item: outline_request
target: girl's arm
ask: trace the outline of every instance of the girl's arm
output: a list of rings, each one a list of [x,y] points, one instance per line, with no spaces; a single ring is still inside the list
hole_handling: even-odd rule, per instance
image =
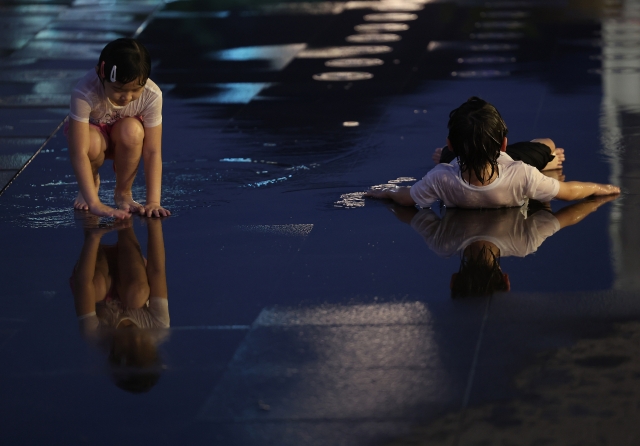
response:
[[[381,199],[388,199],[392,200],[397,203],[404,206],[414,206],[417,204],[413,199],[410,194],[410,187],[393,187],[395,188],[381,189],[371,189],[365,192],[364,196],[369,197]]]
[[[148,234],[148,241],[147,254],[148,258],[146,267],[150,290],[150,298],[160,297],[161,298],[167,298],[168,294],[166,279],[165,258],[165,251],[162,228],[162,224],[160,220],[152,220],[147,222]]]
[[[83,247],[74,271],[73,277],[74,303],[77,316],[81,316],[95,312],[95,306],[96,292],[93,280],[95,275],[97,256],[102,234],[98,232],[86,231]]]
[[[591,213],[598,209],[602,205],[608,202],[616,199],[616,197],[612,195],[603,196],[592,198],[588,200],[584,200],[574,204],[565,207],[553,214],[559,222],[561,229],[578,223]]]
[[[162,161],[161,149],[162,125],[146,128],[142,152],[146,185],[147,196],[144,211],[147,217],[158,217],[172,215],[169,211],[161,207]]]
[[[619,194],[621,189],[619,187],[607,184],[603,184],[584,182],[572,181],[570,182],[560,182],[560,188],[555,198],[561,200],[570,201],[582,199],[593,195],[597,196]]]

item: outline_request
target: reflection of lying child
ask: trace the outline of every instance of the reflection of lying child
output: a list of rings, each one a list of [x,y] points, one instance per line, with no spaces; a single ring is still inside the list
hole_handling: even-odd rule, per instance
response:
[[[159,358],[157,347],[166,336],[166,330],[149,330],[154,329],[166,329],[170,327],[165,267],[165,256],[161,222],[157,220],[149,220],[147,224],[148,232],[148,260],[144,259],[138,242],[131,226],[118,230],[118,242],[114,245],[105,245],[100,243],[103,235],[115,228],[86,230],[83,248],[70,280],[81,331],[85,338],[101,346],[107,346],[114,379],[117,385],[133,392],[147,391],[158,379]]]
[[[437,152],[434,157],[442,161],[424,177],[410,188],[372,189],[366,192],[365,196],[394,200],[399,205],[429,207],[439,200],[449,207],[472,208],[493,208],[522,206],[527,198],[545,202],[555,198],[562,200],[576,200],[593,195],[619,194],[620,190],[617,186],[580,182],[562,182],[544,175],[539,170],[559,168],[564,160],[564,151],[557,150],[552,140],[544,139],[507,146],[507,127],[495,107],[479,98],[473,97],[451,112],[448,127],[447,147],[451,153]],[[512,156],[522,160],[517,162]]]
[[[399,218],[409,223],[425,240],[430,249],[438,255],[447,258],[457,254],[461,256],[460,270],[451,277],[451,287],[452,297],[475,295],[487,295],[497,291],[507,291],[511,288],[508,274],[502,272],[499,261],[501,257],[515,256],[524,257],[537,251],[538,247],[550,236],[565,227],[576,224],[603,204],[613,199],[612,195],[579,202],[564,208],[554,214],[545,210],[540,210],[527,216],[527,209],[511,208],[488,210],[447,209],[441,219],[431,210],[414,211],[410,214],[403,215],[400,208]]]

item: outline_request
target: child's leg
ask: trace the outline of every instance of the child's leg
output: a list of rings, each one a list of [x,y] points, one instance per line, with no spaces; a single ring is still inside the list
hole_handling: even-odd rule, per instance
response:
[[[117,275],[116,288],[121,301],[126,308],[142,308],[149,299],[150,295],[150,289],[148,281],[145,262],[139,244],[132,227],[118,231],[117,256]]]
[[[561,169],[563,163],[565,159],[564,149],[556,147],[554,141],[548,138],[538,138],[530,141],[544,144],[549,147],[554,158],[545,165],[541,170],[543,171],[548,170]]]
[[[116,185],[114,195],[114,200],[118,208],[130,212],[139,212],[144,207],[132,199],[132,185],[135,178],[141,157],[144,138],[144,129],[141,122],[136,118],[131,117],[122,119],[115,123],[112,128],[110,135],[114,146],[114,159],[116,175]]]
[[[97,127],[89,126],[89,136],[90,144],[88,154],[94,180],[96,192],[98,192],[100,184],[100,180],[98,171],[104,162],[105,158],[105,153],[107,149],[108,143],[101,131]],[[74,208],[80,210],[89,210],[89,207],[81,193],[79,191],[74,203]]]

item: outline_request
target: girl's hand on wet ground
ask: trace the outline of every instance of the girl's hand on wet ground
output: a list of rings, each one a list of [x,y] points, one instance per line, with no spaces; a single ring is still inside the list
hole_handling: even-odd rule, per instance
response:
[[[95,215],[102,217],[113,217],[117,219],[127,219],[131,217],[130,213],[126,211],[112,208],[101,203],[96,204],[89,207],[89,212]]]
[[[596,196],[615,195],[620,194],[621,190],[620,191],[620,187],[609,184],[600,184],[599,186],[599,190],[592,195]]]
[[[171,212],[168,210],[163,208],[160,204],[154,203],[147,203],[144,207],[140,212],[142,216],[151,217],[166,217],[171,215]]]
[[[363,197],[368,197],[372,198],[383,199],[389,198],[388,193],[386,189],[370,189],[363,193]]]

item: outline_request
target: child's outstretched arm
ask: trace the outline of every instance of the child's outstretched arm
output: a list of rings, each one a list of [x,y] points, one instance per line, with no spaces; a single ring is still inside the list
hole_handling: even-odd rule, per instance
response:
[[[561,200],[570,201],[577,200],[591,196],[598,196],[620,194],[620,188],[616,186],[608,184],[602,184],[586,182],[570,181],[572,182],[560,182],[560,188],[555,198]]]
[[[590,214],[596,211],[599,207],[608,202],[616,199],[616,196],[612,195],[608,195],[604,196],[600,196],[580,201],[565,207],[554,213],[554,215],[562,228],[576,224],[581,221]]]
[[[95,160],[101,156],[103,151],[99,142],[94,141],[94,147],[91,146],[91,137],[89,124],[77,121],[69,117],[69,129],[68,134],[69,152],[72,165],[75,174],[79,189],[91,213],[98,216],[111,217],[122,219],[130,217],[129,213],[124,211],[112,208],[101,203],[96,189],[93,168],[91,164],[93,159]]]
[[[152,127],[145,127],[145,135],[143,145],[142,153],[146,186],[146,201],[143,212],[148,217],[163,217],[171,215],[170,211],[166,210],[160,205],[161,199],[162,169],[161,143],[162,133],[162,124]]]
[[[376,189],[370,189],[366,192],[365,192],[364,196],[373,198],[382,199],[389,199],[400,205],[407,206],[414,206],[417,204],[413,199],[410,194],[410,187],[392,187],[394,188]]]

